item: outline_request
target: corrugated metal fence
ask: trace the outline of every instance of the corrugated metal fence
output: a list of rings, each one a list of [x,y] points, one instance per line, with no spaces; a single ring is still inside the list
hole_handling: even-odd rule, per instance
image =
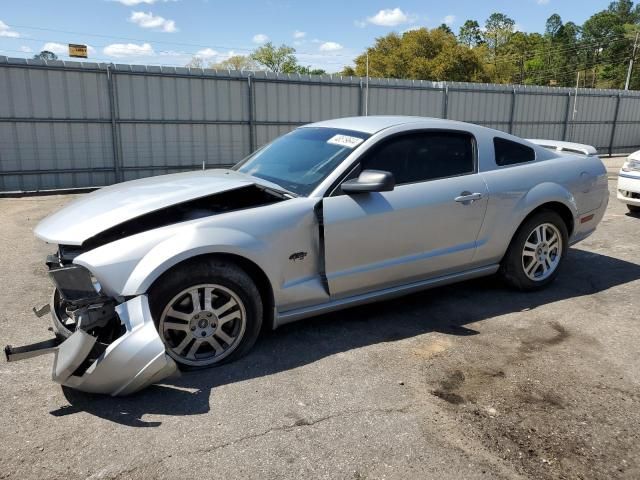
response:
[[[332,118],[364,114],[366,89],[361,78],[301,76],[178,68],[70,62],[48,62],[0,57],[0,191],[26,191],[98,186],[141,177],[198,168],[234,164],[256,148],[302,124]],[[576,98],[573,89],[377,79],[369,83],[368,110],[369,115],[390,114],[416,115],[455,119],[480,124],[530,138],[562,139],[595,145],[602,154],[625,153],[640,148],[640,92],[580,89]]]

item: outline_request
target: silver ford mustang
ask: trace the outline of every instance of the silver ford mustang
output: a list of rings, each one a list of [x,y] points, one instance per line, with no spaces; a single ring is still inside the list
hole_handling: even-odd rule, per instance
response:
[[[121,395],[132,393],[181,369],[194,369],[227,363],[247,353],[264,327],[272,328],[313,315],[499,272],[509,286],[528,291],[546,287],[557,276],[569,246],[589,236],[603,216],[608,200],[607,172],[593,147],[563,142],[522,139],[484,127],[452,121],[414,117],[360,117],[326,121],[301,127],[260,149],[230,170],[215,169],[148,178],[109,186],[81,198],[39,223],[34,234],[58,248],[46,261],[55,288],[50,304],[33,311],[41,317],[50,311],[57,337],[49,341],[4,350],[9,361],[54,352],[53,380],[84,391]]]

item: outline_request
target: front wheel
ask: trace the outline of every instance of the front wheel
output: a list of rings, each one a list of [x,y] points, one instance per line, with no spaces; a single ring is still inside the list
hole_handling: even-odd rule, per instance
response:
[[[512,240],[501,266],[501,272],[503,277],[509,285],[524,291],[536,290],[545,287],[554,280],[566,255],[568,247],[568,233],[566,224],[556,212],[550,211],[541,211],[523,223]]]
[[[149,293],[152,314],[168,353],[182,368],[192,369],[210,367],[236,359],[248,352],[257,339],[262,321],[262,304],[260,295],[253,281],[242,269],[231,263],[203,258],[175,268],[159,279]]]

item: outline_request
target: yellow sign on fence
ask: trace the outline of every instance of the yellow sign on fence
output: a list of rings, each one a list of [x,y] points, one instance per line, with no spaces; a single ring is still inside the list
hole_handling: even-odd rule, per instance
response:
[[[86,45],[76,44],[70,44],[68,45],[69,49],[69,56],[71,57],[88,58],[88,49]]]

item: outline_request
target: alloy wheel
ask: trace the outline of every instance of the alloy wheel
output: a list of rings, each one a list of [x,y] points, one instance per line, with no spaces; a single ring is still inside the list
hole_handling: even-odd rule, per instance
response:
[[[191,366],[208,366],[218,362],[232,353],[240,344],[246,328],[246,312],[243,302],[237,294],[228,288],[217,284],[201,284],[184,289],[169,301],[162,314],[159,323],[160,331],[170,356],[180,363]]]
[[[522,254],[522,265],[524,272],[528,278],[534,281],[541,281],[547,279],[557,269],[560,262],[563,248],[562,241],[562,236],[558,228],[554,225],[550,223],[544,223],[534,228],[527,238],[525,242]]]

